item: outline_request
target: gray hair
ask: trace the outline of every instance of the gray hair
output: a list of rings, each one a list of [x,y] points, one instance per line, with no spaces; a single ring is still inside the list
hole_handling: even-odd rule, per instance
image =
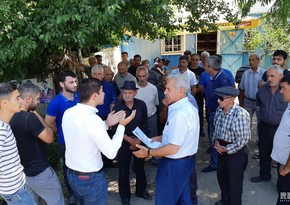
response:
[[[252,53],[248,56],[250,57],[251,56],[255,56],[256,58],[256,59],[260,60],[260,56],[259,55],[255,53]]]
[[[93,71],[99,71],[103,74],[104,73],[104,69],[102,65],[97,64],[98,65],[94,65],[92,68],[91,72],[93,73]]]
[[[267,70],[271,69],[276,70],[279,75],[281,75],[282,74],[283,76],[283,71],[284,71],[282,67],[278,65],[272,65],[270,66],[269,66]]]
[[[39,86],[35,84],[34,85],[31,81],[27,81],[23,83],[18,87],[19,94],[20,92],[20,96],[22,99],[26,98],[26,96],[30,95],[34,95],[37,94],[40,90]]]
[[[220,57],[214,55],[212,56],[211,56],[207,58],[206,57],[206,62],[207,62],[209,67],[213,67],[214,70],[220,70],[221,68],[221,66],[222,62]]]
[[[210,53],[206,51],[203,51],[200,56],[204,56],[209,57],[210,55]]]
[[[141,70],[145,70],[147,75],[148,73],[148,68],[144,66],[141,66],[137,68],[136,73],[136,74]]]
[[[186,96],[189,91],[190,93],[190,81],[188,76],[187,75],[179,74],[169,74],[167,77],[168,80],[175,79],[175,87],[176,89],[183,88]]]

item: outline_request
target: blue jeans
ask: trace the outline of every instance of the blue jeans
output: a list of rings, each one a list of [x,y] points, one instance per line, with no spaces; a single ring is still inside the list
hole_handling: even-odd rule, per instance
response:
[[[69,183],[73,191],[76,198],[80,205],[106,205],[108,184],[103,171],[100,172],[88,173],[80,175],[72,173],[68,170],[67,174],[68,180]]]
[[[192,202],[190,192],[190,177],[193,172],[195,168],[195,161],[194,156],[189,156],[184,158],[178,159],[171,159],[163,157],[160,161],[158,166],[158,170],[156,180],[156,186],[155,205],[162,205],[166,204],[170,205],[177,204],[188,205],[192,205]]]
[[[6,201],[8,205],[36,205],[33,199],[29,193],[27,189],[26,185],[25,185],[15,193],[13,194],[5,195],[1,194],[2,198]]]
[[[208,112],[208,117],[209,133],[209,137],[210,145],[211,155],[210,166],[216,168],[217,166],[217,152],[215,148],[214,147],[213,139],[213,135],[215,127],[214,126],[214,122],[215,112]]]

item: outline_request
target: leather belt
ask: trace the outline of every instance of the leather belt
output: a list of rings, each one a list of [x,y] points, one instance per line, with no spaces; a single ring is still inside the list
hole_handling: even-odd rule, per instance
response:
[[[103,171],[102,167],[99,171],[91,172],[82,172],[78,171],[68,168],[68,172],[74,175],[80,176],[81,175],[88,175],[86,176],[96,174],[98,173],[101,173]]]

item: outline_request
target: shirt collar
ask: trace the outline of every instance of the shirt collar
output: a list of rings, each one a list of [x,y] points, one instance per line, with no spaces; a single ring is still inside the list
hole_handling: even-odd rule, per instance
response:
[[[186,102],[189,101],[188,98],[189,97],[185,97],[180,100],[174,103],[169,106],[169,111],[177,109],[177,108]]]
[[[217,79],[222,72],[223,72],[221,68],[220,71],[213,77],[210,76],[210,79],[213,80]]]
[[[63,95],[61,91],[60,94],[60,95],[62,99],[66,102],[70,101],[72,102],[74,102],[70,100]],[[77,97],[77,95],[75,91],[74,94],[74,101]]]
[[[95,113],[94,114],[98,113],[98,109],[96,107],[92,107],[92,106],[81,103],[78,103],[77,106],[81,108],[79,109],[85,110],[91,113]]]
[[[238,106],[235,102],[233,105],[227,113],[224,113],[224,115],[231,115],[235,112],[234,111]],[[223,110],[221,108],[219,109]],[[223,112],[224,111],[222,111],[222,112]]]
[[[258,67],[255,73],[262,73],[262,69],[258,66]],[[252,69],[248,69],[250,70],[250,72],[254,73]]]

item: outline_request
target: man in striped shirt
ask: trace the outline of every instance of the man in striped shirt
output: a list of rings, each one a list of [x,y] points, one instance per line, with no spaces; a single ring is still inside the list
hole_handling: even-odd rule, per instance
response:
[[[20,163],[20,159],[16,145],[16,141],[14,136],[8,123],[14,114],[15,113],[20,111],[20,107],[21,101],[19,92],[18,92],[16,84],[11,82],[9,83],[1,83],[0,86],[0,194],[2,198],[4,198],[8,205],[36,205],[26,189],[25,180],[25,175],[23,171],[23,167]]]
[[[228,205],[226,204],[238,205],[242,205],[242,192],[244,172],[248,164],[247,144],[251,136],[250,123],[250,117],[248,112],[234,102],[236,97],[239,95],[239,90],[230,86],[215,88],[215,92],[218,97],[219,108],[217,108],[214,120],[215,129],[213,135],[215,147],[218,153],[217,176],[218,181],[221,191],[221,197],[223,199],[214,205]]]

